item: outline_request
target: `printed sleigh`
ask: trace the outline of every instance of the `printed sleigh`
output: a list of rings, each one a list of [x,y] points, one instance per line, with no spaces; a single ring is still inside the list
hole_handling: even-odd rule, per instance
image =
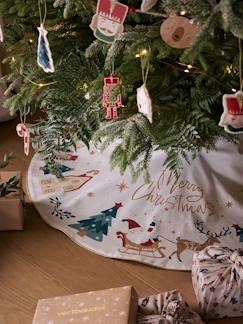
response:
[[[213,318],[232,317],[243,316],[243,250],[238,250],[234,251],[226,247],[214,246],[209,246],[203,250],[194,254],[193,258],[192,273],[192,280],[196,296],[203,316],[207,318]]]

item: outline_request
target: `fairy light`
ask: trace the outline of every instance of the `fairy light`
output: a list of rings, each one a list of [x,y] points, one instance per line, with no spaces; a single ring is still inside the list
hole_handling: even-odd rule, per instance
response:
[[[140,54],[141,56],[146,55],[148,51],[145,49],[143,49]]]
[[[141,56],[138,54],[136,54],[135,57],[138,58]]]
[[[180,12],[180,16],[181,14],[182,16],[186,14],[186,12],[187,11],[183,10]]]
[[[234,88],[232,88],[232,92],[236,92],[238,91]]]
[[[189,73],[190,72],[189,69],[185,69],[184,71],[185,73]]]
[[[29,39],[29,43],[32,44],[34,42],[33,39]]]
[[[194,67],[190,64],[188,64],[187,67],[188,69],[192,69]]]
[[[44,87],[46,85],[42,83],[39,83],[38,86],[40,87]]]
[[[15,57],[12,57],[11,60],[12,63],[16,62],[16,61]]]

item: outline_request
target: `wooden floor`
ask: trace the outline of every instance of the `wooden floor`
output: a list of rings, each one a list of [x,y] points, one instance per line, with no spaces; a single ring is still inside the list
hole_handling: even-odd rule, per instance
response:
[[[5,232],[0,232],[0,324],[28,324],[32,322],[35,309],[38,299],[102,289],[127,285],[134,285],[140,297],[146,295],[173,289],[179,289],[193,308],[197,309],[196,302],[191,282],[191,276],[189,272],[171,271],[163,270],[132,262],[107,259],[90,252],[78,246],[62,233],[46,225],[35,210],[29,201],[26,207],[25,231]],[[8,170],[21,170],[25,177],[31,157],[26,158],[23,153],[23,144],[22,139],[18,138],[15,132],[15,125],[19,123],[17,119],[0,125],[0,158],[4,152],[14,152],[16,157]],[[212,320],[205,323],[231,323],[238,324],[243,323],[243,318],[227,320]]]

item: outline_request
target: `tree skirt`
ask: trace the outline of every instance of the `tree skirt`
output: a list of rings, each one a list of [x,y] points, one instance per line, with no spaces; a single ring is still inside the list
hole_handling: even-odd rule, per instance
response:
[[[175,177],[173,173],[162,166],[166,157],[165,153],[161,151],[154,152],[150,168],[151,182],[146,184],[142,176],[134,184],[128,171],[122,177],[118,170],[110,171],[109,158],[112,148],[102,153],[93,148],[89,151],[83,146],[78,148],[77,153],[60,154],[60,167],[65,178],[61,181],[50,174],[39,154],[35,155],[30,165],[28,176],[28,185],[31,198],[43,219],[51,226],[62,231],[76,243],[92,251],[107,257],[137,261],[161,268],[187,270],[191,269],[193,252],[198,251],[209,245],[218,244],[234,249],[242,247],[243,239],[243,145],[236,145],[221,140],[217,145],[217,150],[208,152],[202,151],[199,157],[191,161],[190,165],[186,162],[179,178]]]

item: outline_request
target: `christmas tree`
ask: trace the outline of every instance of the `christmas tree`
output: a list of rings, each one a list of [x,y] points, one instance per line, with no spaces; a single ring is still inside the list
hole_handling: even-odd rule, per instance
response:
[[[118,143],[111,156],[112,167],[119,167],[122,174],[129,166],[135,176],[148,168],[153,150],[165,150],[168,154],[166,165],[171,168],[178,169],[182,166],[182,159],[186,159],[189,151],[194,157],[202,148],[213,149],[215,143],[219,137],[233,138],[218,125],[222,111],[222,94],[232,94],[239,89],[240,68],[239,63],[239,39],[243,39],[243,3],[239,0],[209,0],[201,1],[187,0],[160,0],[152,9],[152,13],[140,11],[141,1],[135,0],[125,0],[121,2],[130,8],[124,23],[124,31],[120,35],[121,39],[108,44],[106,39],[95,31],[95,23],[92,18],[96,11],[96,0],[39,0],[39,6],[37,1],[5,0],[0,2],[0,11],[3,18],[4,45],[7,52],[6,62],[11,65],[12,71],[1,80],[9,85],[6,94],[10,96],[4,104],[12,113],[19,111],[23,117],[32,114],[39,108],[43,113],[42,117],[36,124],[27,126],[32,134],[32,143],[34,148],[42,153],[51,171],[57,175],[61,175],[57,164],[57,152],[72,150],[81,139],[88,147],[91,141],[97,143],[102,150],[118,139]],[[176,49],[163,35],[161,23],[181,16],[195,26],[196,33],[191,43]],[[40,8],[42,8],[42,18],[45,2],[47,7],[45,25],[55,67],[55,73],[45,73],[36,62]],[[120,77],[122,85],[117,91],[122,93],[122,106],[120,101],[116,102],[119,108],[117,120],[106,120],[102,102],[104,78],[112,75]],[[136,97],[138,87],[142,92],[142,106],[145,99],[149,115],[145,114]],[[175,41],[178,36],[183,37],[182,27],[172,23],[172,27],[176,27],[179,35],[166,33]],[[145,6],[150,1],[142,0],[143,11]],[[146,82],[146,92],[141,86]],[[89,26],[92,20],[93,32]]]
[[[90,218],[79,221],[77,222],[79,223],[68,225],[71,227],[75,229],[79,230],[79,235],[82,236],[86,235],[87,236],[94,240],[101,242],[103,241],[103,235],[107,235],[108,233],[108,227],[112,225],[112,218],[116,218],[119,207],[123,207],[121,203],[116,203],[113,207],[103,211],[100,213],[96,215],[90,217]]]

